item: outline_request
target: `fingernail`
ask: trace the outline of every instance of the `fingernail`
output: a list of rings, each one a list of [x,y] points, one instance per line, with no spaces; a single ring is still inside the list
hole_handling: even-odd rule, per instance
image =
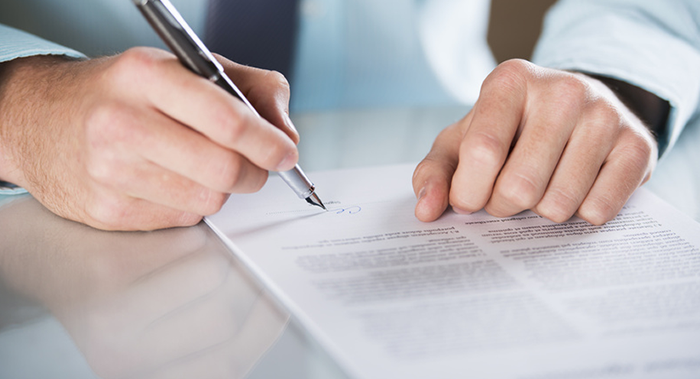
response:
[[[451,207],[455,213],[462,215],[468,215],[472,213],[472,212],[461,209],[456,207],[452,205]]]
[[[277,165],[277,167],[276,171],[287,171],[291,169],[295,166],[297,160],[297,156],[296,152],[295,152],[287,154],[284,159]]]
[[[425,196],[426,192],[427,192],[425,187],[421,188],[421,189],[418,194],[418,201],[419,201]]]
[[[289,115],[285,112],[284,115],[284,120],[287,127],[291,130],[298,134],[298,132],[291,119]]]

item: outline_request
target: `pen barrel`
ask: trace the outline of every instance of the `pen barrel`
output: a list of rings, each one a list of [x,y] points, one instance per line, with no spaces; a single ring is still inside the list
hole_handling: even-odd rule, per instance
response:
[[[183,65],[199,75],[209,79],[214,79],[223,69],[196,34],[192,30],[172,4],[167,0],[133,0],[136,6],[163,41],[178,58]]]
[[[291,170],[277,173],[287,184],[300,198],[305,199],[311,196],[314,192],[315,188],[313,183],[311,182],[298,165],[297,165]]]

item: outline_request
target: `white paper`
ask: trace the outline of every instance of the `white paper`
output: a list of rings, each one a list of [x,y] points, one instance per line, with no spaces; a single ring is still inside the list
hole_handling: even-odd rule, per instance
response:
[[[304,203],[276,176],[257,194],[232,196],[222,210],[207,221],[278,296],[351,375],[360,378],[638,378],[699,378],[700,370],[700,225],[641,188],[616,219],[599,228],[576,218],[558,225],[527,211],[510,218],[497,219],[482,211],[468,216],[446,212],[437,222],[423,223],[414,218],[415,199],[411,187],[412,165],[312,173],[318,192],[330,210],[326,212]]]

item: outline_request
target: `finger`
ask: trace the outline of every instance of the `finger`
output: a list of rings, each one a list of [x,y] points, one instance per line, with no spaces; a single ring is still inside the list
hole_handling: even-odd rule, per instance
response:
[[[112,186],[115,190],[132,186],[135,179],[132,175],[136,173],[133,169],[144,159],[149,160],[167,171],[171,171],[214,191],[223,192],[252,192],[262,187],[267,177],[267,173],[251,163],[244,157],[213,142],[195,131],[160,113],[119,104],[114,104],[108,107],[102,107],[88,117],[88,128],[89,151],[86,163],[88,172],[96,181]],[[152,171],[152,175],[161,175],[161,172]]]
[[[573,216],[580,206],[593,185],[600,171],[602,165],[612,148],[613,141],[617,140],[616,128],[611,128],[609,123],[599,119],[594,119],[586,122],[576,128],[571,137],[554,172],[544,195],[541,200],[533,209],[537,214],[556,222],[564,222]]]
[[[96,195],[93,206],[100,208],[104,202],[109,208],[116,197],[118,201],[126,202],[119,197],[128,197],[140,199],[178,211],[202,215],[211,214],[219,210],[227,194],[212,190],[177,173],[166,169],[144,158],[141,154],[148,151],[149,146],[143,145],[144,141],[154,140],[158,145],[160,136],[146,138],[150,129],[129,119],[130,117],[139,118],[138,114],[118,112],[119,107],[115,107],[115,115],[112,120],[114,127],[94,128],[104,132],[91,135],[85,165],[88,175],[96,184],[93,190]],[[246,185],[257,182],[261,187],[265,180],[253,180],[247,178]],[[252,170],[238,170],[238,172],[256,172]],[[266,176],[263,170],[261,175]],[[118,214],[113,216],[120,218]],[[148,117],[144,116],[148,122]]]
[[[252,164],[244,157],[237,153],[214,143],[202,135],[183,125],[161,114],[151,113],[142,117],[142,123],[149,126],[141,128],[139,143],[139,153],[146,159],[165,169],[178,174],[214,191],[229,193],[247,193],[259,190],[267,179],[267,172]]]
[[[77,221],[90,225],[99,229],[111,231],[147,231],[171,227],[190,226],[197,224],[203,218],[199,214],[184,212],[147,201],[118,194],[107,188],[94,189],[91,197],[86,200],[84,205],[85,213],[83,217],[78,217]]]
[[[450,185],[458,160],[459,143],[462,132],[461,127],[462,123],[468,123],[469,115],[464,120],[447,128],[440,133],[427,156],[415,169],[413,177],[413,187],[418,200],[415,210],[415,214],[418,219],[425,222],[434,221],[444,212],[448,205]]]
[[[143,92],[146,101],[160,111],[201,133],[213,141],[227,148],[239,152],[259,167],[270,170],[282,171],[290,169],[297,163],[298,153],[292,140],[283,132],[248,109],[246,105],[206,79],[198,76],[186,69],[175,58],[152,57],[137,50],[136,57],[138,67],[146,67],[145,72],[139,75],[148,81]]]
[[[216,191],[208,188],[176,173],[165,169],[151,162],[145,160],[129,165],[123,165],[114,171],[115,179],[110,183],[115,192],[120,192],[128,196],[184,212],[202,215],[210,215],[216,213],[223,205],[228,197],[228,193]],[[264,183],[264,180],[258,182]]]
[[[615,217],[619,212],[635,190],[645,181],[649,178],[653,169],[653,154],[651,144],[647,143],[621,142],[613,149],[603,165],[599,174],[591,189],[577,212],[578,216],[594,225],[601,225]],[[633,141],[640,138],[649,138],[645,136],[641,136],[629,131],[621,139]]]
[[[500,217],[510,216],[531,208],[540,202],[556,167],[581,114],[581,100],[585,91],[584,85],[578,85],[572,81],[564,83],[560,81],[546,89],[531,90],[531,94],[539,94],[528,100],[522,122],[521,132],[501,171],[498,175],[491,197],[485,207],[486,211],[495,216]],[[578,87],[574,91],[570,87]],[[547,101],[540,101],[543,97]]]
[[[475,212],[483,208],[489,199],[497,176],[504,164],[512,142],[520,124],[526,99],[522,79],[509,74],[502,74],[503,70],[496,69],[485,81],[479,98],[473,110],[473,118],[460,145],[459,162],[454,175],[450,195],[450,205],[463,213]]]
[[[289,110],[290,88],[287,79],[279,72],[260,69],[235,63],[225,58],[214,54],[224,68],[226,73],[244,94],[259,113],[264,118],[287,134],[295,143],[299,143],[299,135],[289,116]]]

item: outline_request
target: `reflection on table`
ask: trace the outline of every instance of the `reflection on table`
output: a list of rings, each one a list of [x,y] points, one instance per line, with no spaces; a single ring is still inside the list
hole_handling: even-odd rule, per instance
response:
[[[171,378],[175,377],[192,378],[288,377],[287,373],[299,377],[340,378],[345,377],[316,345],[290,319],[290,315],[279,307],[267,291],[258,284],[205,225],[142,233],[117,233],[100,231],[54,216],[30,196],[22,196],[6,203],[0,209],[0,280],[0,378]]]

